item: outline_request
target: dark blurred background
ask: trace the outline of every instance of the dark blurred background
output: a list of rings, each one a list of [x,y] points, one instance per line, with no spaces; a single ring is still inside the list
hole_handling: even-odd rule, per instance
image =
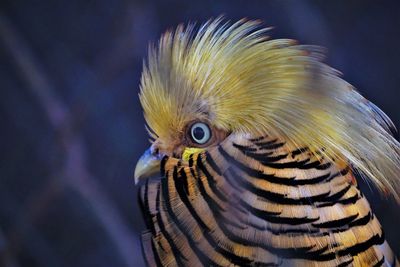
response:
[[[264,20],[266,26],[273,25],[272,38],[285,37],[297,39],[302,43],[323,45],[328,48],[328,63],[343,72],[345,78],[382,109],[400,126],[400,72],[400,1],[284,1],[280,0],[242,1],[222,0],[187,1],[167,0],[152,1],[102,0],[38,1],[0,0],[0,119],[1,123],[0,158],[0,266],[14,267],[23,266],[37,267],[72,266],[143,266],[138,234],[144,229],[132,176],[136,161],[148,145],[142,114],[137,95],[142,59],[145,55],[148,42],[157,40],[162,32],[182,22],[195,21],[203,22],[207,19],[222,14],[233,20],[245,17]],[[390,200],[385,200],[367,186],[362,185],[386,231],[387,238],[399,256],[400,248],[400,209]]]

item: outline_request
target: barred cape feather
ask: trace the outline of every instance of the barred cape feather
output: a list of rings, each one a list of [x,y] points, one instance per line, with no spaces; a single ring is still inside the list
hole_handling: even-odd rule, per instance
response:
[[[140,97],[147,123],[154,135],[167,139],[183,129],[184,125],[194,118],[206,118],[217,128],[236,133],[269,134],[280,136],[297,147],[307,146],[314,152],[320,151],[323,157],[334,157],[350,162],[352,166],[385,192],[391,192],[399,202],[400,188],[400,144],[391,134],[394,125],[384,112],[363,97],[348,83],[341,78],[339,72],[323,63],[323,49],[319,47],[298,45],[296,41],[287,39],[270,40],[265,34],[270,28],[260,28],[260,22],[243,20],[232,24],[219,18],[211,20],[197,28],[195,25],[179,26],[176,30],[165,33],[157,46],[150,49],[148,62],[144,64]]]

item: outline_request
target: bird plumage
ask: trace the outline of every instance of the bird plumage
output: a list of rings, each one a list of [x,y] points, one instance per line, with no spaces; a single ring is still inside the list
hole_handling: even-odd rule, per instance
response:
[[[259,22],[242,20],[232,25],[219,18],[208,22],[198,28],[193,25],[179,27],[173,32],[167,32],[156,47],[151,48],[142,76],[140,97],[149,131],[154,141],[150,154],[164,154],[161,164],[161,180],[147,180],[140,193],[140,199],[150,233],[144,235],[145,254],[149,265],[176,266],[196,265],[229,266],[316,266],[322,263],[326,266],[395,266],[396,260],[384,239],[383,232],[367,201],[357,187],[353,172],[359,172],[379,188],[399,199],[400,146],[390,133],[393,124],[381,110],[361,96],[353,87],[338,76],[338,72],[322,63],[323,53],[320,47],[298,45],[295,41],[285,39],[269,40],[264,33],[269,29],[259,28]],[[213,138],[208,145],[195,145],[188,137],[188,127],[198,120],[210,126]]]
[[[252,141],[242,136],[228,139],[222,144],[206,152],[193,155],[186,165],[173,158],[165,158],[162,164],[164,179],[159,183],[148,183],[140,189],[145,217],[152,232],[152,238],[143,243],[148,249],[153,242],[154,250],[145,249],[146,254],[154,253],[163,266],[193,265],[218,266],[250,266],[315,266],[322,263],[326,266],[335,266],[346,263],[356,266],[373,266],[384,259],[393,264],[394,259],[389,249],[382,251],[379,247],[384,244],[383,232],[377,219],[373,214],[365,198],[354,183],[353,176],[348,166],[341,166],[326,160],[321,161],[310,154],[309,150],[291,148],[286,143],[274,138],[264,138]]]

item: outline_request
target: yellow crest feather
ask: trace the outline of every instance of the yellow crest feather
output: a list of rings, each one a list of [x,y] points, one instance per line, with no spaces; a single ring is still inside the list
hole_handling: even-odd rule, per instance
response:
[[[145,65],[142,77],[140,98],[147,123],[157,136],[165,139],[181,133],[186,123],[194,119],[207,119],[216,127],[232,132],[279,135],[298,146],[309,146],[314,152],[324,148],[323,155],[329,157],[338,157],[351,163],[355,168],[368,177],[381,189],[392,192],[398,200],[400,189],[400,145],[390,133],[390,128],[394,127],[391,121],[380,109],[364,98],[349,84],[339,77],[339,72],[321,62],[323,56],[322,49],[318,47],[297,45],[295,41],[286,39],[270,40],[264,35],[268,29],[259,28],[259,22],[242,20],[233,24],[225,23],[220,18],[206,22],[195,33],[193,24],[186,27],[180,26],[174,31],[164,34],[157,47],[150,50],[148,63]]]

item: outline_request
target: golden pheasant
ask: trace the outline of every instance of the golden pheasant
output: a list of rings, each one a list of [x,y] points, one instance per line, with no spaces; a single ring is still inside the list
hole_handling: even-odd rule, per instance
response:
[[[386,194],[390,194],[399,200],[400,144],[391,134],[393,123],[380,109],[364,98],[332,68],[323,63],[323,50],[319,47],[298,45],[295,41],[287,39],[269,40],[259,22],[242,20],[232,24],[219,18],[200,25],[178,26],[176,30],[165,33],[157,45],[151,48],[142,74],[140,97],[152,145],[138,161],[135,172],[135,182],[140,182],[140,203],[149,230],[141,236],[146,263],[151,266],[400,266],[384,237],[382,228],[356,183],[355,173],[373,183]]]

